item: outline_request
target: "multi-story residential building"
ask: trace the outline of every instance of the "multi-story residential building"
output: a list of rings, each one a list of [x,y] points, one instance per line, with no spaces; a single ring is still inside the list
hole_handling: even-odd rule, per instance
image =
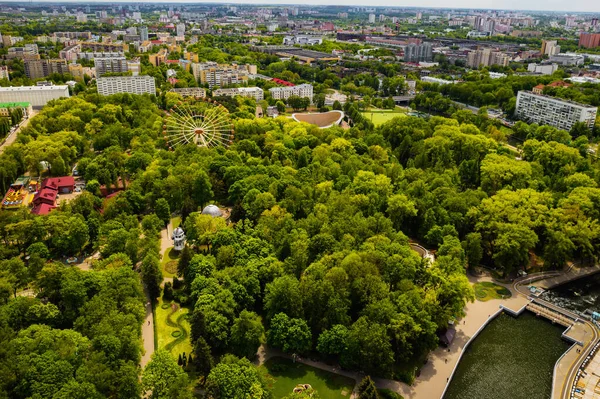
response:
[[[0,79],[5,79],[10,80],[10,78],[8,66],[0,66]]]
[[[432,48],[433,50],[432,44],[428,42],[425,42],[421,44],[408,44],[404,49],[404,61],[407,62],[413,62],[413,63],[426,61],[432,61],[433,57]]]
[[[218,89],[213,91],[213,97],[225,96],[230,97],[241,96],[246,97],[253,98],[257,101],[260,101],[264,99],[264,92],[261,88],[257,87],[239,87],[241,88],[236,88]]]
[[[538,73],[544,75],[549,75],[553,74],[557,69],[558,71],[558,66],[556,63],[550,64],[541,64],[532,63],[528,64],[528,71],[534,73]]]
[[[560,129],[570,131],[575,123],[584,122],[591,130],[594,126],[597,113],[597,107],[577,103],[561,99],[533,93],[528,91],[519,91],[517,98],[515,115],[520,119],[524,120],[530,123],[534,123],[550,125]]]
[[[127,69],[129,73],[130,71],[132,76],[138,76],[141,72],[141,62],[139,58],[135,58],[137,59],[127,60]]]
[[[272,98],[276,100],[286,100],[292,96],[296,96],[304,98],[309,98],[312,103],[313,97],[313,86],[309,84],[300,84],[302,85],[287,87],[277,87],[269,89]]]
[[[149,55],[149,62],[154,66],[158,66],[165,63],[167,61],[168,53],[167,49],[163,48],[158,52],[159,53]]]
[[[376,19],[376,15],[374,14],[369,14],[368,19],[369,24],[374,24]]]
[[[547,40],[542,40],[541,50],[540,51],[542,55],[547,55],[551,56],[560,53],[560,46],[558,45],[556,40],[551,41]]]
[[[97,78],[97,90],[100,95],[110,95],[118,93],[143,94],[147,93],[155,96],[156,92],[155,79],[151,76],[143,75],[145,76],[131,76],[109,77]]]
[[[148,28],[146,27],[140,27],[139,31],[140,37],[140,39],[142,42],[150,40],[148,38]]]
[[[478,68],[481,66],[485,67],[495,65],[508,66],[510,60],[509,56],[503,53],[495,51],[492,51],[492,49],[482,49],[469,52],[467,59],[467,65],[471,68]]]
[[[305,45],[311,45],[322,44],[323,38],[318,36],[296,35],[294,36],[285,36],[283,40],[283,45],[292,45],[296,44]]]
[[[180,37],[185,35],[186,28],[184,23],[181,23],[176,25],[176,36]]]
[[[40,59],[36,60],[25,60],[24,64],[25,74],[28,78],[33,79],[37,79],[42,78],[54,73],[63,74],[68,74],[69,70],[67,61],[63,59]]]
[[[54,32],[53,35],[56,38],[63,38],[74,39],[89,40],[93,37],[90,31],[85,31],[87,32]]]
[[[214,62],[207,62],[203,63],[196,63],[192,64],[192,72],[195,78],[202,84],[207,84],[210,88],[215,87],[221,87],[236,84],[242,84],[248,81],[248,74],[256,73],[257,71],[256,65],[235,65],[220,65]]]
[[[43,107],[48,101],[64,97],[69,97],[68,85],[51,85],[47,86],[32,86],[10,87],[0,87],[0,102],[26,102],[30,103],[32,107],[37,108]]]
[[[78,55],[81,51],[81,47],[78,43],[74,45],[68,46],[59,52],[59,58],[64,59],[70,62],[75,61],[78,57]]]
[[[37,44],[26,44],[22,47],[14,47],[8,48],[8,52],[6,56],[7,59],[13,59],[18,58],[26,60],[29,59],[38,59],[40,58]]]
[[[96,77],[100,77],[107,73],[123,73],[128,71],[127,59],[123,56],[124,57],[120,57],[94,58],[94,65],[96,73]]]
[[[205,98],[206,96],[206,90],[202,88],[190,87],[186,88],[174,88],[169,91],[175,93],[176,93],[184,97],[189,96],[200,98]]]
[[[579,43],[579,47],[592,48],[596,47],[600,47],[600,33],[582,33],[580,34]]]
[[[83,42],[81,45],[82,50],[90,50],[93,52],[125,52],[129,50],[127,44],[123,43],[109,43],[87,42]]]

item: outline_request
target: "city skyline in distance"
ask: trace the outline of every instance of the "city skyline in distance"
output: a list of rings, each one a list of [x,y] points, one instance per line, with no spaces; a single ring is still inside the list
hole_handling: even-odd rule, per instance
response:
[[[214,4],[219,5],[262,5],[275,6],[279,5],[286,6],[294,5],[299,6],[325,6],[358,7],[424,8],[435,9],[457,9],[523,11],[548,12],[555,12],[600,13],[600,1],[592,0],[575,0],[567,3],[557,0],[455,0],[450,4],[442,4],[437,0],[408,0],[401,3],[391,0],[376,0],[366,4],[364,0],[329,0],[325,3],[318,0],[307,0],[301,3],[296,0],[259,0],[213,1],[200,2],[191,0],[186,0],[168,3],[168,7],[179,4],[194,5]],[[17,0],[7,0],[0,3],[5,4],[19,3],[27,5],[46,4],[80,4],[84,5],[101,4],[129,3],[136,4],[160,4],[165,2],[157,0],[148,0],[141,2],[135,2],[124,0],[112,0],[88,2],[84,3],[76,0],[53,1],[42,0],[24,3]]]

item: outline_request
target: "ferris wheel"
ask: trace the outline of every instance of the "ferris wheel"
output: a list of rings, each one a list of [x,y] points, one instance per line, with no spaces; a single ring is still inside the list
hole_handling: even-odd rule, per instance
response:
[[[167,112],[164,120],[163,129],[163,134],[168,144],[170,149],[178,145],[191,143],[203,147],[229,146],[233,142],[234,134],[233,126],[229,112],[225,107],[215,101],[195,98],[193,101],[188,100],[180,101]]]

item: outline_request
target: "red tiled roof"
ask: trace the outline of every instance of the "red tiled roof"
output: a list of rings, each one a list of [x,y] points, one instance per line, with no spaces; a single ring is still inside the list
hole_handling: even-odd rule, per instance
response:
[[[568,87],[572,86],[572,84],[562,81],[555,81],[557,82],[553,82],[548,85],[550,87]]]
[[[61,177],[48,178],[44,179],[42,183],[42,189],[49,188],[54,190],[58,190],[61,188],[66,187],[73,188],[75,184],[75,179],[71,176],[65,176]]]
[[[293,83],[283,80],[277,78],[273,78],[272,81],[280,85],[291,87],[292,86],[296,86]]]
[[[45,203],[41,203],[33,208],[31,211],[32,214],[43,215],[47,214],[52,210],[56,208],[56,207]]]
[[[58,194],[57,191],[50,188],[43,188],[43,189],[37,192],[34,197],[33,202],[37,202],[37,200],[42,199],[48,201],[55,202],[57,194]]]

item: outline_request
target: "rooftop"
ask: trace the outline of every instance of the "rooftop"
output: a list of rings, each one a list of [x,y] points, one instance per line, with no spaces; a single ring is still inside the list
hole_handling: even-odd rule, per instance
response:
[[[68,85],[51,85],[49,86],[26,86],[4,87],[0,87],[0,92],[5,91],[3,92],[16,91],[45,91],[62,90],[60,91],[68,90]]]

